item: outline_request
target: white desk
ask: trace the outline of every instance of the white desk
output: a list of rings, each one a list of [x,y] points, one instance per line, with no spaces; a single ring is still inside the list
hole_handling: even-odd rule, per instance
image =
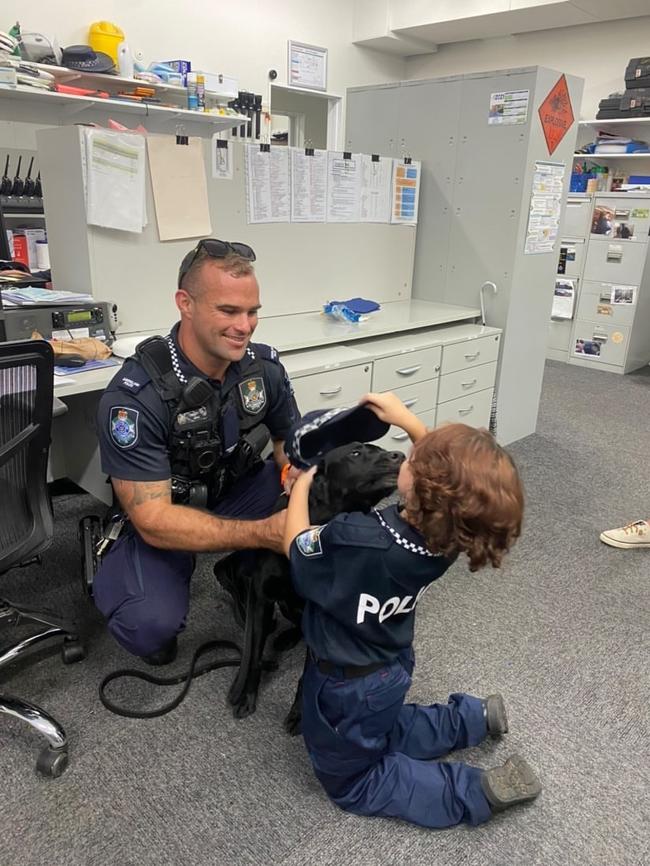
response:
[[[358,324],[339,322],[319,313],[311,313],[261,319],[254,340],[276,346],[291,377],[307,376],[326,370],[353,367],[383,356],[411,351],[431,341],[434,332],[438,345],[462,341],[499,332],[472,324],[480,315],[479,309],[413,300],[384,304],[381,310]],[[96,431],[96,412],[100,394],[119,368],[113,366],[55,378],[54,394],[66,403],[69,411],[53,420],[50,462],[50,479],[67,477],[102,501],[109,503],[112,497],[111,489],[101,471]]]

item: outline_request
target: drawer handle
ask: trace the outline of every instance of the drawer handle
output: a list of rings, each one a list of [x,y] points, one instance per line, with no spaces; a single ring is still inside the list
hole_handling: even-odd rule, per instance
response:
[[[404,400],[404,404],[408,409],[412,406],[416,403],[417,403],[419,398],[413,398],[408,400]]]
[[[461,415],[466,415],[470,413],[474,410],[474,405],[472,404],[469,408],[461,409],[458,410],[458,414]]]
[[[334,396],[338,394],[342,391],[342,386],[340,385],[332,389],[328,390],[322,390],[318,393],[322,396]]]
[[[466,388],[470,388],[477,384],[477,380],[476,378],[468,382],[461,382],[461,387]]]
[[[407,439],[409,435],[405,432],[402,433],[393,435],[392,434],[391,438],[396,441],[403,441]]]
[[[476,360],[480,355],[480,351],[478,351],[472,354],[465,354],[464,356],[466,360],[471,361]]]
[[[421,369],[422,365],[417,365],[417,366],[406,368],[401,369],[397,369],[396,372],[400,375],[409,376],[415,373]]]

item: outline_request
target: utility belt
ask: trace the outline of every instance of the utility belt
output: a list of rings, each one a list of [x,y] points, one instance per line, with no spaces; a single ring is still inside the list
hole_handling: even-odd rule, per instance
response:
[[[385,661],[372,663],[362,666],[354,666],[348,665],[340,666],[326,660],[318,659],[310,648],[309,654],[312,661],[314,662],[320,673],[325,675],[347,679],[361,678],[377,671],[391,663]]]

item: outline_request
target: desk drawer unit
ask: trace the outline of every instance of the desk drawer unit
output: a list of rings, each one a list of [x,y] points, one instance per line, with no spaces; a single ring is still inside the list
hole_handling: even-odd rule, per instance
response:
[[[406,433],[400,428],[395,426],[391,426],[387,434],[379,440],[373,443],[389,451],[401,451],[407,454],[412,444]],[[435,419],[436,411],[433,409],[418,416],[429,430],[435,426]]]
[[[373,365],[372,390],[376,392],[392,391],[403,386],[436,378],[440,370],[441,347],[437,346],[377,359]]]
[[[445,346],[443,352],[441,373],[446,374],[467,369],[492,362],[498,360],[499,344],[499,336],[489,336]]]
[[[495,382],[497,363],[495,362],[474,367],[467,371],[463,370],[441,376],[438,398],[438,403],[443,403],[481,391],[492,388]]]
[[[292,378],[292,382],[299,409],[303,414],[309,411],[356,404],[361,396],[371,390],[371,364],[361,364],[345,368]]]
[[[393,393],[395,393],[410,410],[416,414],[422,413],[435,408],[437,400],[438,382],[438,378],[435,378],[400,388],[393,389]]]
[[[488,427],[491,413],[493,388],[443,403],[438,404],[436,419],[436,426],[446,422],[460,422],[475,427]]]
[[[638,294],[638,288],[633,286],[626,286],[608,283],[585,282],[582,288],[578,310],[577,319],[587,320],[603,324],[622,324],[630,327],[633,322]],[[634,303],[628,303],[631,299]]]

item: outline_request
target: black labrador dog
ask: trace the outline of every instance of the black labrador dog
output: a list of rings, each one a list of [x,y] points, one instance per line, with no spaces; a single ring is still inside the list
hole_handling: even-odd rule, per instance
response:
[[[274,648],[278,653],[297,644],[301,636],[300,627],[303,602],[293,590],[287,558],[271,551],[248,551],[244,556],[236,554],[218,562],[214,570],[218,581],[233,597],[235,617],[245,630],[241,663],[228,695],[235,717],[244,718],[255,711],[262,670],[269,667],[263,658],[266,641],[277,626],[276,613],[277,607],[292,625],[275,639]],[[367,511],[395,490],[397,477],[404,455],[400,452],[389,452],[375,445],[356,442],[333,449],[320,463],[310,490],[309,505],[311,524],[324,524],[341,512]],[[298,733],[300,724],[300,684],[298,693],[284,725],[290,733]],[[276,505],[276,512],[286,507],[288,498],[282,493]]]

